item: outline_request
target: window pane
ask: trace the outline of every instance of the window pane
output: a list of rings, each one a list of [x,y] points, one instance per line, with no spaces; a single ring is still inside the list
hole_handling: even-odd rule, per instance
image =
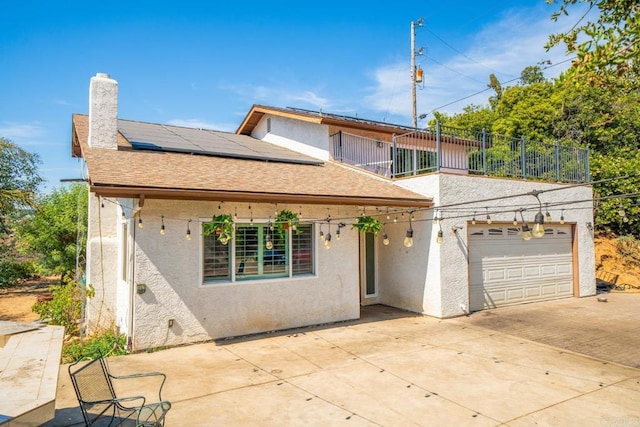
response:
[[[216,235],[210,235],[208,236],[204,236],[203,252],[203,276],[204,280],[230,280],[230,268],[229,245],[224,245],[218,240]]]
[[[278,277],[287,277],[289,272],[288,230],[281,234],[276,229],[272,230],[265,224],[258,224],[248,225],[244,224],[236,226],[236,280]],[[273,245],[267,248],[267,241]]]
[[[301,224],[297,227],[300,234],[294,232],[292,236],[292,255],[293,259],[292,264],[293,275],[308,274],[314,273],[313,239],[313,226],[310,224]]]

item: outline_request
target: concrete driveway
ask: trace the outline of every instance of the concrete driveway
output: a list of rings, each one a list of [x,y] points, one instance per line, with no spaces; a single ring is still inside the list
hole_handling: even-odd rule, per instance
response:
[[[364,308],[362,320],[226,341],[174,348],[154,353],[144,353],[109,359],[110,369],[116,375],[157,370],[165,372],[168,377],[163,396],[174,404],[167,418],[167,426],[229,426],[246,425],[265,426],[332,425],[366,426],[521,426],[538,425],[589,426],[640,426],[640,370],[587,356],[514,335],[514,329],[499,331],[480,321],[490,318],[505,318],[511,308],[478,313],[465,318],[442,320],[415,315],[382,306]],[[64,366],[59,381],[56,417],[48,426],[78,425],[81,420],[73,390]],[[620,305],[615,296],[607,303],[573,299],[564,301],[593,305],[594,310],[566,309],[564,319],[587,329],[602,306],[618,313]],[[549,320],[542,326],[551,324],[570,335],[574,332]],[[640,297],[635,297],[627,308],[637,307]],[[606,329],[610,319],[604,318],[599,328]],[[557,301],[535,304],[554,307]],[[624,354],[624,342],[617,353]],[[534,305],[518,307],[529,310]],[[637,353],[638,347],[626,349]]]

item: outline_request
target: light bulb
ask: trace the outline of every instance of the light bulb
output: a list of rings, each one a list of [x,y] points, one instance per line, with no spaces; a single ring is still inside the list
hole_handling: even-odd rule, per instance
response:
[[[398,221],[398,216],[396,215],[393,220],[394,223],[397,223]]]
[[[139,217],[138,223],[138,227],[141,228],[143,228],[143,222],[141,217]]]
[[[224,236],[219,239],[219,241],[220,241],[222,245],[227,245],[229,241],[229,238],[225,236]]]
[[[476,224],[476,220],[474,216],[472,219],[472,224],[475,225]]]
[[[336,239],[339,240],[340,240],[341,236],[340,229],[339,227],[336,231]]]
[[[330,249],[331,245],[331,234],[329,233],[327,233],[324,244],[326,249]]]
[[[531,231],[529,230],[524,231],[524,229],[523,228],[522,238],[526,241],[531,240],[532,236],[533,238]]]
[[[160,233],[161,235],[165,235],[165,228],[164,224],[162,224],[160,229]]]
[[[191,232],[188,228],[186,235],[186,240],[191,240]]]
[[[543,226],[544,220],[544,216],[540,210],[535,216],[534,223],[535,221],[532,231],[533,236],[539,238],[544,236],[545,232],[544,225]]]
[[[273,243],[269,235],[267,235],[266,238],[266,243],[265,245],[268,250],[273,249]]]
[[[565,222],[565,220],[563,214],[560,218],[560,224],[564,224]]]
[[[491,224],[492,222],[492,220],[489,214],[487,214],[487,218],[486,220],[487,224]]]
[[[383,232],[382,239],[383,237],[383,245],[387,246],[389,245],[390,241],[386,232]]]
[[[413,231],[412,229],[408,229],[406,233],[406,235],[403,242],[405,247],[412,247],[413,245]]]
[[[437,237],[436,242],[439,244],[443,243],[444,239],[442,230],[439,230],[437,234]]]
[[[320,239],[324,241],[325,239],[325,238],[324,234],[322,230],[321,229],[319,233]]]

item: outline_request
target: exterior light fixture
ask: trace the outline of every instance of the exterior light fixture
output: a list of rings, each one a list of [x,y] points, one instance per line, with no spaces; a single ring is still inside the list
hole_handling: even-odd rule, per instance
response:
[[[273,249],[273,242],[272,242],[270,234],[267,234],[265,238],[265,245],[266,249],[270,250]]]
[[[488,208],[485,209],[487,209],[486,222],[488,224],[492,224],[492,220],[489,214]]]
[[[187,226],[186,237],[185,235],[186,240],[191,240],[191,234],[190,225],[191,220],[188,220]]]
[[[531,230],[525,220],[524,220],[522,212],[524,211],[521,207],[520,212],[520,213],[522,221],[522,236],[523,240],[528,241],[533,237]]]
[[[411,218],[410,217],[409,223],[409,227],[406,233],[406,235],[403,242],[404,246],[408,248],[413,246],[413,231],[412,227]]]
[[[565,223],[565,219],[563,214],[564,210],[563,208],[561,211],[560,222],[560,224],[564,224]]]
[[[551,215],[548,209],[548,203],[545,203],[546,212],[545,213],[545,217],[547,221],[551,221],[552,219]]]
[[[325,244],[324,242],[325,249],[330,249],[331,245],[331,241],[332,237],[330,232],[328,232],[325,239]]]
[[[593,230],[593,226],[591,222],[587,222],[586,225],[587,228],[591,231]]]
[[[390,241],[386,232],[383,232],[382,237],[383,241],[383,245],[388,246],[390,242]]]
[[[533,236],[539,238],[543,237],[545,235],[544,222],[544,216],[540,210],[535,216],[534,221],[534,226],[532,232]]]
[[[161,218],[161,222],[160,233],[161,235],[165,235],[165,230],[164,219],[164,215],[162,215]]]
[[[542,204],[539,198],[540,191],[534,190],[530,193],[537,199],[539,205],[539,209],[537,214],[535,216],[534,221],[534,225],[532,231],[532,235],[537,238],[541,238],[545,235],[544,222],[545,217],[542,212]]]

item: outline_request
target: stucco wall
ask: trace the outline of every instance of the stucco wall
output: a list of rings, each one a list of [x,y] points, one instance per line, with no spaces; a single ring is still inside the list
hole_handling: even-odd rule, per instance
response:
[[[325,160],[329,160],[329,139],[328,126],[305,122],[277,116],[265,115],[257,125],[252,134],[253,137],[272,143],[279,146],[285,147],[318,159]],[[269,118],[271,122],[271,131],[267,132],[267,122]]]
[[[578,263],[579,296],[594,295],[596,291],[595,278],[595,256],[592,231],[587,228],[586,224],[593,221],[591,201],[577,204],[573,201],[592,199],[592,191],[590,186],[570,186],[540,182],[440,173],[400,180],[397,184],[422,194],[434,196],[434,207],[465,203],[457,208],[465,211],[457,211],[444,209],[442,227],[445,239],[441,245],[435,243],[436,227],[431,233],[428,251],[431,259],[439,258],[439,270],[440,296],[437,291],[431,294],[429,285],[425,294],[424,313],[440,317],[450,317],[464,314],[462,306],[469,308],[469,291],[467,226],[470,222],[474,210],[478,210],[476,217],[479,222],[486,220],[486,207],[492,211],[491,217],[494,222],[511,223],[514,217],[514,211],[521,207],[530,209],[524,213],[525,219],[532,225],[537,201],[533,196],[505,197],[534,191],[555,190],[540,194],[540,199],[543,204],[543,212],[545,203],[561,205],[551,207],[552,222],[559,223],[560,209],[565,208],[564,215],[566,224],[574,224],[577,229]],[[462,227],[456,234],[452,230],[452,226]],[[438,280],[430,270],[426,276]],[[498,200],[480,201],[491,198],[502,198]],[[439,304],[435,302],[439,297]]]
[[[89,216],[86,254],[87,258],[86,283],[94,288],[95,297],[87,299],[86,314],[86,319],[90,330],[94,330],[99,327],[110,327],[116,320],[117,289],[115,285],[117,278],[119,209],[117,204],[105,200],[104,207],[101,207],[101,201],[94,193],[90,193],[88,203]]]
[[[334,238],[331,249],[325,249],[317,237],[317,229],[314,235],[317,259],[315,276],[219,284],[202,284],[200,277],[200,260],[201,246],[197,218],[209,218],[220,212],[233,213],[237,210],[240,222],[248,222],[249,214],[248,205],[222,204],[222,210],[218,211],[218,203],[147,200],[143,208],[144,228],[136,230],[135,284],[144,283],[148,290],[143,294],[134,296],[135,312],[134,325],[134,345],[136,349],[165,345],[171,345],[358,318],[359,312],[358,233],[348,227],[343,228],[341,240],[335,239],[335,228],[331,227]],[[274,205],[252,205],[254,221],[265,220],[274,213]],[[303,218],[324,218],[327,214],[326,207],[310,207],[302,206]],[[191,241],[185,240],[186,218],[194,219],[190,226],[193,236]],[[160,215],[165,215],[166,235],[160,236]],[[330,210],[333,216],[346,214],[344,208]],[[300,210],[299,206],[279,206],[278,209]],[[169,319],[173,319],[173,327],[168,326]],[[328,231],[325,223],[324,232]]]

